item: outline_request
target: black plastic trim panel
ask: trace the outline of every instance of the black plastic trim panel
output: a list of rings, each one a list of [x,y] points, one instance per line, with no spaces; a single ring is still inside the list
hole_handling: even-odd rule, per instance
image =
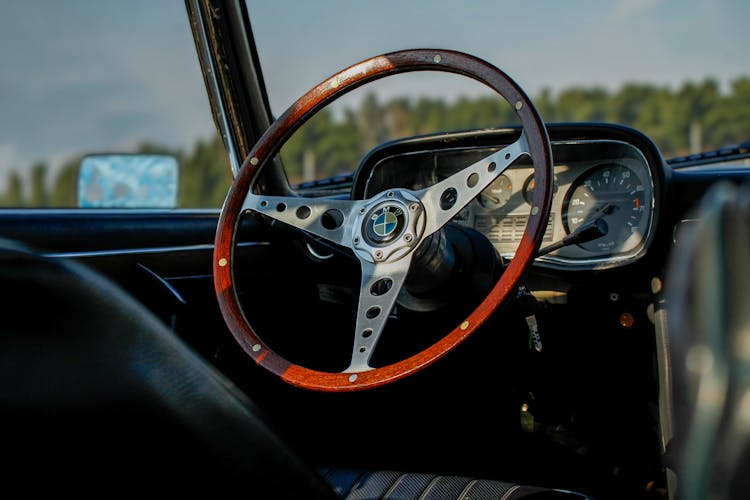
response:
[[[219,210],[181,210],[159,211],[108,210],[54,209],[0,210],[0,236],[24,242],[42,252],[80,252],[201,245],[213,245],[219,214]],[[269,226],[251,218],[244,218],[238,241],[249,239],[260,241],[266,238]]]

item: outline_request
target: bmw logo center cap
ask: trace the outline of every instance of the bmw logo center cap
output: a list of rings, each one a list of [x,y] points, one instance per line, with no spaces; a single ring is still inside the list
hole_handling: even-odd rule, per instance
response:
[[[380,206],[370,213],[365,222],[367,239],[374,244],[383,244],[391,241],[397,238],[402,232],[406,224],[406,214],[401,206],[393,204],[386,204]]]

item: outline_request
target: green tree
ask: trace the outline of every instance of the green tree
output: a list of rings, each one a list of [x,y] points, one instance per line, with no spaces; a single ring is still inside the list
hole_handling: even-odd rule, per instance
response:
[[[387,135],[388,139],[410,136],[415,134],[413,125],[410,119],[412,112],[410,102],[407,98],[395,98],[384,105],[383,109]]]
[[[654,88],[642,104],[640,112],[632,126],[642,131],[656,142],[663,151],[681,151],[687,146],[687,138],[679,132],[680,127],[676,126],[674,118],[677,112],[675,100],[667,88]]]
[[[611,98],[608,107],[608,112],[604,119],[613,122],[631,126],[635,123],[639,116],[642,112],[646,102],[656,90],[653,86],[645,84],[631,83],[627,83]]]
[[[721,97],[714,107],[706,113],[704,130],[707,142],[714,147],[723,147],[750,140],[750,77],[741,77],[731,82],[731,92],[726,96]]]
[[[55,207],[76,207],[78,202],[77,197],[78,168],[82,157],[77,156],[65,162],[58,172],[50,194],[49,193],[50,206]]]
[[[21,207],[25,206],[25,201],[23,191],[23,183],[19,173],[15,170],[11,170],[8,180],[8,187],[3,201],[3,205],[9,207]]]
[[[605,89],[597,87],[592,89],[580,88],[573,88],[565,90],[559,95],[555,104],[556,115],[556,119],[562,121],[584,122],[591,121],[602,121],[606,119],[609,99],[609,95]]]
[[[534,100],[534,103],[543,120],[550,122],[558,121],[556,112],[554,99],[551,90],[546,86]]]
[[[411,129],[417,134],[424,134],[446,129],[448,112],[447,105],[444,100],[426,97],[422,97],[418,99],[413,108]]]
[[[677,90],[643,83],[627,83],[613,93],[599,87],[578,87],[565,89],[556,96],[546,87],[534,101],[544,121],[607,121],[634,127],[652,138],[667,157],[686,153],[699,145],[705,149],[716,148],[747,141],[750,128],[750,77],[744,76],[733,80],[729,92],[722,94],[718,82],[712,79],[683,83]],[[363,156],[374,147],[390,139],[412,135],[488,127],[500,127],[518,123],[517,115],[508,103],[494,95],[463,97],[449,103],[442,98],[421,97],[417,99],[395,98],[381,103],[373,93],[365,96],[359,107],[335,112],[326,107],[316,114],[295,133],[283,147],[281,153],[290,181],[294,183],[313,178],[322,178],[354,170]],[[179,165],[180,207],[218,207],[223,202],[232,179],[227,156],[219,136],[198,141],[188,150],[178,150],[147,142],[136,148],[139,153],[169,154],[177,158]],[[47,189],[47,177],[51,172],[44,163],[34,164],[23,177],[17,170],[10,170],[0,201],[1,206],[75,206],[77,175],[80,156],[71,157],[57,172],[54,183]]]
[[[383,111],[375,94],[369,92],[363,100],[359,108],[355,113],[356,125],[359,132],[364,150],[369,150],[379,144],[389,139]]]
[[[47,188],[45,184],[47,173],[47,165],[42,162],[38,162],[31,167],[30,175],[31,179],[31,195],[29,203],[29,206],[34,207],[44,207],[48,205],[48,195]]]
[[[180,165],[179,180],[179,207],[203,208],[210,207],[220,207],[225,198],[232,180],[232,176],[227,154],[218,136],[210,140],[198,140],[188,156],[176,154]]]
[[[685,82],[673,98],[675,102],[674,111],[669,124],[674,131],[674,134],[680,136],[679,145],[684,150],[689,149],[691,153],[695,153],[702,149],[705,141],[712,142],[710,138],[705,135],[708,130],[707,116],[712,109],[719,105],[720,95],[718,81],[707,79],[699,83]]]
[[[281,154],[291,182],[296,183],[307,179],[311,174],[315,178],[319,178],[352,171],[356,166],[363,152],[357,124],[358,117],[350,113],[344,121],[336,122],[330,109],[323,109],[314,116],[295,133],[282,148]],[[309,169],[311,162],[316,171],[303,176],[303,167],[306,163]]]
[[[518,119],[510,106],[504,99],[494,96],[481,96],[473,99],[466,97],[459,98],[445,111],[446,116],[443,122],[445,130],[463,130],[492,127],[500,127],[518,123]]]

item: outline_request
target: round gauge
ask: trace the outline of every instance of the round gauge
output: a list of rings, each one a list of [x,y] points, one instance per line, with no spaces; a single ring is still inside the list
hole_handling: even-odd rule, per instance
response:
[[[639,243],[646,230],[648,222],[644,183],[631,168],[618,164],[607,164],[589,170],[574,182],[564,200],[563,221],[566,231],[570,234],[583,224],[601,217],[607,222],[608,228],[607,234],[594,240],[580,244],[579,246],[593,252],[615,253],[629,250]]]
[[[533,192],[535,184],[534,177],[532,173],[526,180],[523,187],[522,192],[523,197],[526,202],[530,205],[532,204]],[[553,194],[557,193],[559,187],[557,177],[553,175]]]
[[[479,203],[485,208],[490,210],[498,208],[505,204],[510,199],[512,192],[512,183],[509,177],[504,174],[501,174],[486,188],[481,192],[478,198]]]

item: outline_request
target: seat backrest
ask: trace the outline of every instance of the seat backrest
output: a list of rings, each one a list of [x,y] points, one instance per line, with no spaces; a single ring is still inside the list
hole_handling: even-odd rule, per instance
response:
[[[21,486],[25,492],[39,491],[106,492],[102,485],[119,492],[126,488],[195,492],[199,488],[240,492],[254,498],[337,498],[332,489],[285,445],[255,405],[223,375],[186,345],[148,310],[106,277],[78,263],[43,257],[17,243],[0,240],[0,285],[3,289],[0,322],[0,441],[4,458],[2,472],[6,487]]]
[[[674,377],[675,432],[670,448],[676,458],[678,482],[677,497],[687,500],[750,498],[750,408],[750,187],[721,182],[707,192],[691,218],[694,222],[680,232],[669,263],[665,285]]]

